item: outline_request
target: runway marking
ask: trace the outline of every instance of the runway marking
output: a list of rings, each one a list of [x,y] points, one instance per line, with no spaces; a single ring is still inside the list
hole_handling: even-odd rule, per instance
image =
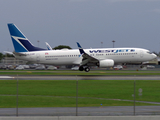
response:
[[[7,76],[0,76],[0,79],[6,79],[13,78],[15,77]]]

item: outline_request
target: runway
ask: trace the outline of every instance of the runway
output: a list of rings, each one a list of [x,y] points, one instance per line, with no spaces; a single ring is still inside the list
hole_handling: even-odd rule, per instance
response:
[[[45,108],[19,108],[18,111],[15,109],[17,108],[0,108],[0,116],[16,116],[17,112],[18,113],[18,116],[77,116],[75,115],[82,116],[133,116],[134,114],[134,107],[132,106],[112,106],[104,107],[98,106],[100,107],[78,107],[77,111],[76,108],[77,107],[63,107]],[[160,115],[160,106],[136,106],[135,115]]]
[[[0,76],[0,80],[18,80],[16,79],[23,80],[160,80],[160,76],[92,76],[94,75],[90,76],[86,76],[80,75],[82,76],[78,75],[80,76],[63,76],[65,75],[61,76],[47,75],[48,76],[44,75],[39,75],[41,76],[36,75],[28,76],[30,75],[25,76],[27,75],[22,75],[20,76]]]

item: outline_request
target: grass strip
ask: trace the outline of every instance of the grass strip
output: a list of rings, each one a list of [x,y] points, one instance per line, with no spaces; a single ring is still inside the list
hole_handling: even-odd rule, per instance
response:
[[[22,71],[8,70],[4,70],[6,71],[0,71],[0,75],[104,75],[119,76],[123,75],[127,76],[131,75],[132,76],[156,76],[154,75],[160,76],[160,71],[125,71],[127,70],[119,71],[121,70],[117,71],[109,71],[105,70],[97,71],[93,71],[87,72],[81,71],[61,70],[53,71],[45,70],[41,71],[43,70],[40,71],[36,70],[37,71],[33,70],[22,70],[24,71],[20,70]]]
[[[53,80],[55,81],[49,80],[40,80],[42,81],[34,80],[19,80],[19,92],[18,90],[19,96],[19,107],[75,107],[76,103],[76,81],[74,80]],[[134,102],[124,101],[122,100],[133,100],[134,86],[134,80],[113,80],[79,80],[78,83],[78,106],[84,107],[93,106],[100,106],[101,104],[104,106],[132,106]],[[159,88],[160,81],[156,80],[140,80],[136,81],[136,100],[139,101],[143,101],[160,102],[160,86]],[[16,105],[17,84],[17,80],[0,80],[0,107],[4,108],[15,107]],[[136,103],[136,105],[150,105],[152,104],[140,103]],[[142,90],[142,96],[139,96],[139,91],[140,87]]]

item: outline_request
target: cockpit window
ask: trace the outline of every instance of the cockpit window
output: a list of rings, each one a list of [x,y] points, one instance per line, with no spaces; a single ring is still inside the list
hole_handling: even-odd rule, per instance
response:
[[[147,52],[147,53],[152,54],[152,52],[148,51]]]

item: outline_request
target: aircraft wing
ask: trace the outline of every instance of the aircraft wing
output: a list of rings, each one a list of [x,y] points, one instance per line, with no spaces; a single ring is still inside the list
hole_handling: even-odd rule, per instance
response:
[[[77,44],[79,48],[80,54],[81,54],[83,58],[81,63],[80,66],[86,65],[88,63],[95,63],[99,62],[99,60],[91,56],[85,52],[78,42],[77,43]]]

